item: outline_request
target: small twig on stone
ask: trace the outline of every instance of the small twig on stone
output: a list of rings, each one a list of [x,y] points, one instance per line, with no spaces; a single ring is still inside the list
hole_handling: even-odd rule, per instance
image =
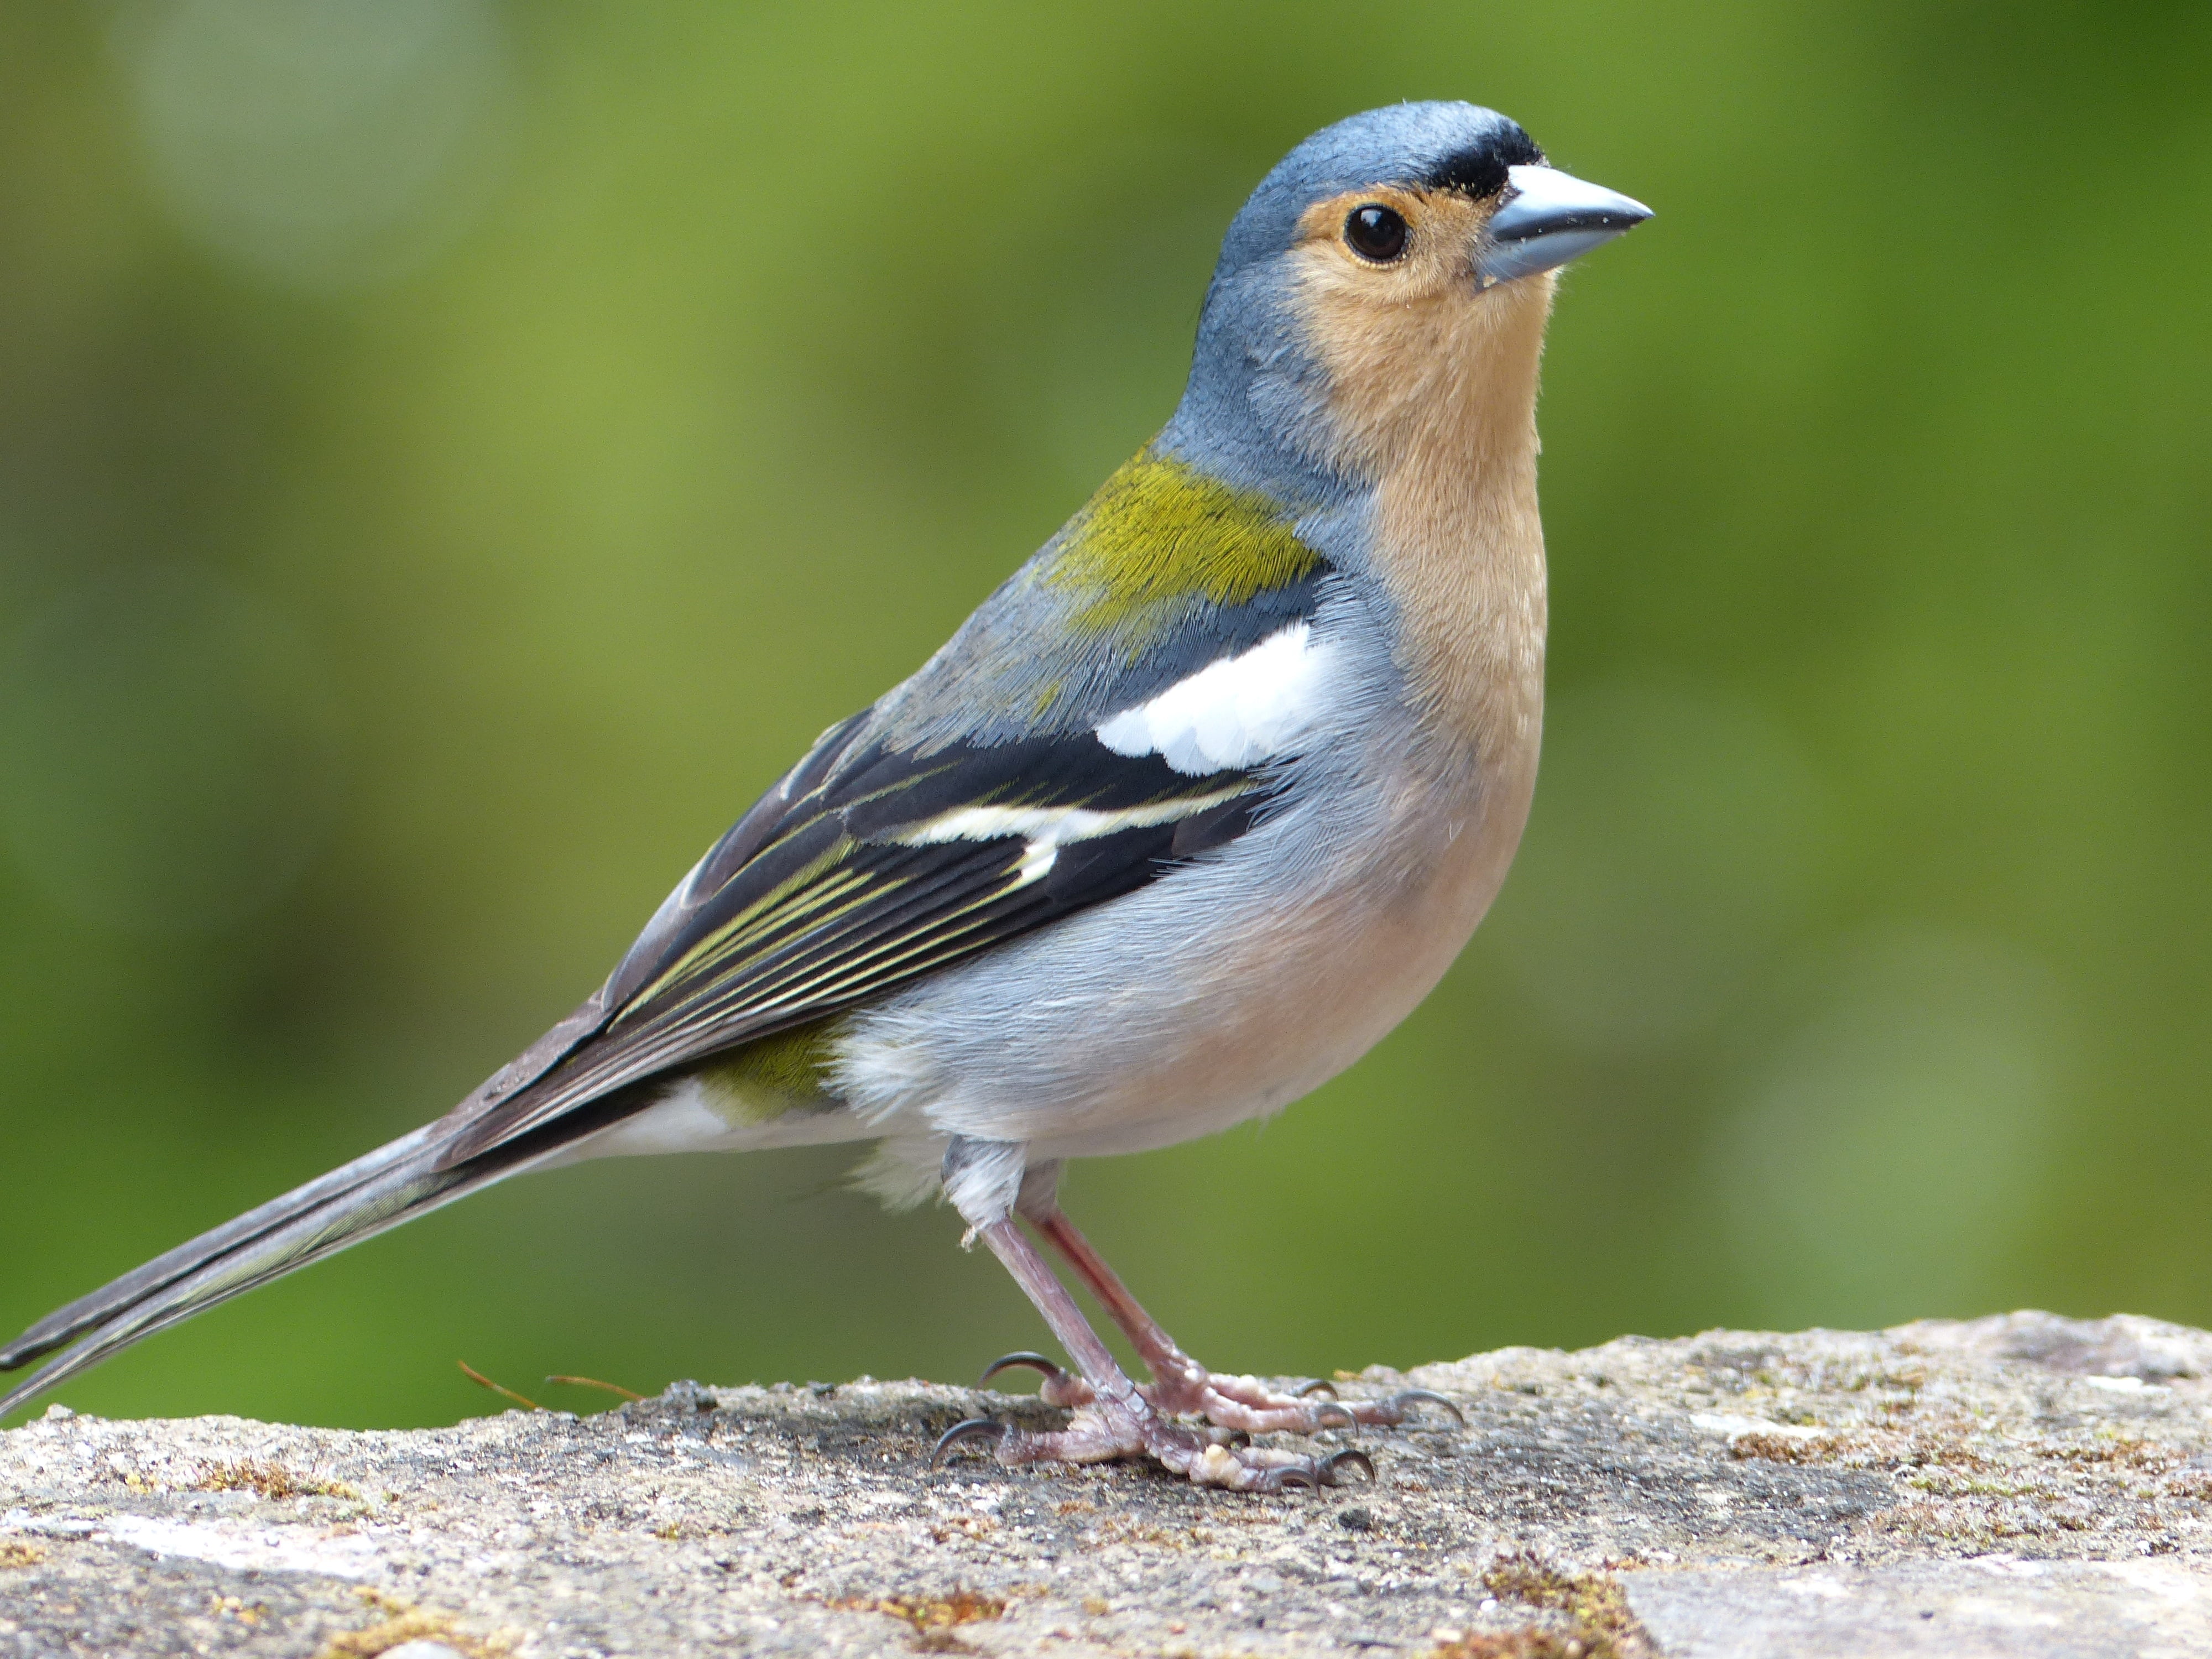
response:
[[[459,1370],[469,1378],[481,1386],[514,1402],[532,1412],[543,1411],[544,1407],[525,1396],[498,1383],[463,1361],[457,1361]]]
[[[549,1383],[587,1387],[618,1395],[631,1402],[642,1402],[647,1396],[619,1385],[581,1376],[557,1374],[548,1376],[544,1380]]]

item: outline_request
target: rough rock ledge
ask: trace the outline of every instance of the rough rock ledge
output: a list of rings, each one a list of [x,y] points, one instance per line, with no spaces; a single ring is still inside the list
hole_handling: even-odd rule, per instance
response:
[[[118,1423],[54,1410],[0,1438],[0,1656],[254,1655],[399,1659],[715,1652],[1246,1656],[1321,1653],[1568,1659],[1779,1656],[2212,1656],[2212,1334],[2126,1316],[2087,1323],[2024,1313],[1964,1323],[1927,1322],[1878,1334],[1716,1332],[1670,1342],[1627,1338],[1576,1354],[1516,1348],[1400,1374],[1376,1368],[1340,1382],[1346,1395],[1413,1383],[1449,1394],[1467,1416],[1364,1435],[1379,1480],[1262,1499],[1190,1488],[1143,1466],[1012,1474],[976,1457],[929,1473],[932,1437],[979,1410],[1038,1421],[1035,1401],[910,1382],[709,1389],[690,1383],[598,1416],[516,1412],[422,1432],[325,1431],[224,1418]]]

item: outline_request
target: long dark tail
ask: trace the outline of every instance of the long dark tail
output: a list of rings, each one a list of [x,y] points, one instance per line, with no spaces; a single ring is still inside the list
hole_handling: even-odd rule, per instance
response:
[[[0,1370],[12,1370],[66,1348],[0,1401],[0,1416],[149,1335],[353,1244],[549,1159],[648,1103],[647,1093],[622,1089],[574,1108],[529,1131],[472,1155],[455,1155],[487,1114],[523,1103],[532,1077],[566,1046],[568,1022],[448,1116],[416,1131],[175,1249],[39,1322],[0,1351]]]

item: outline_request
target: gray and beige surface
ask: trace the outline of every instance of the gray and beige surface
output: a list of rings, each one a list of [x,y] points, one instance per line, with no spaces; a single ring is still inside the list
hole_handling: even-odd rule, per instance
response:
[[[54,1413],[0,1437],[0,1656],[361,1656],[426,1641],[465,1655],[573,1656],[699,1652],[1269,1656],[1344,1654],[1587,1659],[1825,1659],[1858,1655],[2112,1659],[2212,1653],[2212,1334],[2124,1317],[2088,1323],[2019,1314],[1968,1324],[1927,1322],[1876,1334],[1714,1333],[1674,1341],[1628,1338],[1575,1354],[1522,1348],[1341,1382],[1346,1397],[1423,1384],[1449,1395],[1468,1421],[1363,1432],[1381,1477],[1374,1486],[1259,1497],[1198,1489],[1143,1463],[1012,1472],[979,1462],[927,1472],[934,1434],[980,1406],[1034,1414],[1031,1404],[915,1382],[670,1389],[658,1399],[590,1418],[518,1412],[433,1431],[363,1434],[215,1419],[126,1424]]]

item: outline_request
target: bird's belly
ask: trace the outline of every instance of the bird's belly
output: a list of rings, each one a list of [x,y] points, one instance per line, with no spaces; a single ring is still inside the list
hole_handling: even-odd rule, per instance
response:
[[[839,1094],[887,1131],[1028,1140],[1036,1158],[1139,1151],[1200,1136],[1278,1109],[1344,1070],[1410,1012],[1448,969],[1498,890],[1525,820],[1534,768],[1533,750],[1445,805],[1412,785],[1370,792],[1364,800],[1286,814],[1206,860],[854,1018],[833,1069]],[[1354,863],[1345,848],[1392,846],[1389,866]],[[1314,872],[1296,884],[1259,878],[1288,869]],[[1394,817],[1396,833],[1377,837],[1376,813]]]
[[[1132,1066],[1119,1085],[1086,1103],[1080,1114],[1038,1113],[1027,1134],[1038,1158],[1098,1155],[1147,1150],[1213,1133],[1282,1109],[1348,1067],[1412,1012],[1449,967],[1472,927],[1417,930],[1390,919],[1316,913],[1297,928],[1224,944],[1212,964],[1246,980],[1246,993],[1215,1005],[1215,1016],[1193,1040],[1168,1045]]]
[[[1209,961],[1246,988],[1216,1008],[1216,1018],[1155,1068],[1141,1068],[1079,1123],[1035,1133],[1037,1157],[1081,1156],[1147,1150],[1215,1132],[1284,1108],[1350,1066],[1413,1012],[1450,967],[1495,894],[1505,866],[1486,836],[1463,833],[1450,844],[1437,847],[1431,871],[1378,904],[1372,891],[1340,890],[1316,900],[1288,927],[1275,917],[1220,942]]]

